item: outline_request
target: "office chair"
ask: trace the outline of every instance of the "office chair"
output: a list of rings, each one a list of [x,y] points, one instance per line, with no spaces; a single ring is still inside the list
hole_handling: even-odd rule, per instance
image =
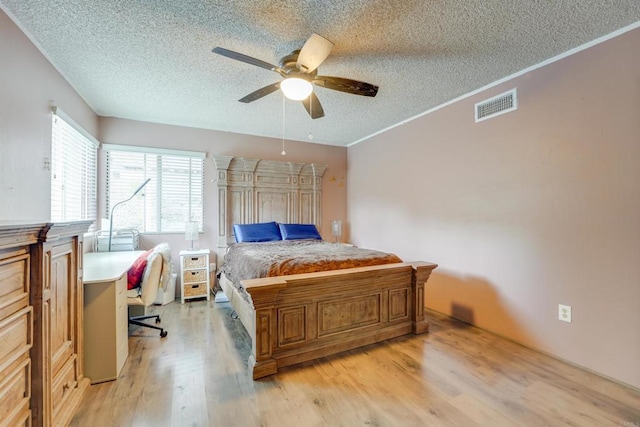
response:
[[[153,304],[156,299],[162,275],[163,265],[163,258],[161,253],[153,251],[148,257],[143,278],[141,284],[141,288],[139,294],[134,297],[129,295],[127,299],[127,303],[129,307],[139,307],[141,306],[145,308]],[[160,337],[166,337],[168,332],[161,327],[143,322],[141,320],[154,319],[156,324],[161,322],[160,315],[143,315],[141,316],[129,316],[128,322],[135,325],[152,328],[160,331]]]

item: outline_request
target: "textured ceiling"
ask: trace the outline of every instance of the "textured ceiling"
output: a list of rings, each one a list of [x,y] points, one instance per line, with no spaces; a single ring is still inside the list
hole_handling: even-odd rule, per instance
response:
[[[335,145],[348,145],[465,94],[640,20],[640,0],[473,0],[463,1],[323,0],[207,1],[197,0],[0,0],[0,7],[13,18],[98,115],[280,138],[284,135],[286,139],[300,140]],[[318,73],[366,81],[381,86],[376,98],[351,95],[319,87],[315,90],[325,110],[325,117],[311,121],[300,102],[284,101],[279,91],[247,105],[236,100],[279,79],[279,74],[211,53],[213,47],[222,46],[276,65],[281,57],[300,47],[313,32],[330,39],[335,45],[329,57],[320,67]]]

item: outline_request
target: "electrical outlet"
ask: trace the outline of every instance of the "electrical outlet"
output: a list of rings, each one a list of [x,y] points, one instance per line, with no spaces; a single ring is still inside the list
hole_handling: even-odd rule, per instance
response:
[[[571,323],[572,319],[571,312],[571,306],[560,304],[559,303],[558,309],[559,307],[559,312],[558,317],[559,315],[559,320]]]

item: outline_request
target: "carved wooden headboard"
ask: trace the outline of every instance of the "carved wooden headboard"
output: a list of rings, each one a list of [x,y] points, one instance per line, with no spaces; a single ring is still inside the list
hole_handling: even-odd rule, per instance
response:
[[[228,246],[236,241],[233,232],[233,224],[256,223],[274,221],[282,223],[314,223],[320,230],[322,219],[322,178],[327,167],[326,165],[253,159],[220,155],[213,155],[217,171],[218,201],[218,257],[223,256]]]

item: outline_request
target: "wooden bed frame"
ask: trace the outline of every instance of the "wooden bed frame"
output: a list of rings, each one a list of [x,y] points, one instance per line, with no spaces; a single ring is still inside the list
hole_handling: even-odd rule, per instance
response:
[[[219,283],[252,340],[252,352],[248,364],[254,379],[277,373],[278,368],[334,354],[411,333],[418,334],[428,331],[429,324],[424,315],[424,286],[436,264],[416,262],[403,263],[247,280],[241,282],[251,298],[250,303],[223,275]],[[219,223],[218,256],[222,260],[227,247],[234,242],[232,224],[270,221],[315,223],[320,229],[321,195],[321,183],[325,166],[235,158],[228,156],[213,156],[218,169]]]

